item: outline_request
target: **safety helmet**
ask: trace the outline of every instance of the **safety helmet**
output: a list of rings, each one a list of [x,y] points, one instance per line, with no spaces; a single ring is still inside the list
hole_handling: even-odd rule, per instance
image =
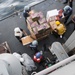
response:
[[[30,7],[29,6],[25,6],[24,9],[24,11],[26,11],[30,10]]]
[[[17,26],[14,30],[14,32],[20,32],[20,28],[18,27]]]
[[[36,58],[40,58],[41,54],[42,56],[41,52],[37,52],[39,53],[36,53]]]
[[[57,24],[55,25],[60,25],[60,22],[58,21],[54,22]]]
[[[35,39],[32,43],[32,45],[37,46],[38,45],[38,41],[36,40]]]

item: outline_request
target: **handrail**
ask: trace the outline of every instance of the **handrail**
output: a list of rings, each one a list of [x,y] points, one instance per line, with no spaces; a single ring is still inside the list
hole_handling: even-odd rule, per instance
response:
[[[50,73],[51,72],[52,72],[60,67],[65,65],[69,63],[75,59],[75,55],[74,55],[70,57],[62,61],[61,61],[58,63],[48,68],[37,73],[34,75],[46,75]]]

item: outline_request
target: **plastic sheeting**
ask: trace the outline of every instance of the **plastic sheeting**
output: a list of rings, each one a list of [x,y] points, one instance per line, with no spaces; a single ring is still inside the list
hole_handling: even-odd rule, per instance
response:
[[[22,63],[25,67],[27,71],[31,71],[36,69],[35,63],[34,62],[28,54],[24,53],[23,52],[22,56],[24,60],[24,62]]]

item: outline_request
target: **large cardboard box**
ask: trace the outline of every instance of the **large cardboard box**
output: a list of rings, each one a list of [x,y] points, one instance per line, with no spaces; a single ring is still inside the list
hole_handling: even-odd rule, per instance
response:
[[[46,23],[46,19],[44,18],[40,18],[38,21],[40,25],[44,23]]]
[[[50,18],[51,16],[51,20],[55,19],[52,17],[58,15],[58,10],[56,9],[52,9],[54,10],[47,11],[46,20],[48,21]]]
[[[31,38],[30,35],[28,36],[24,36],[26,37],[21,38],[23,46],[24,45],[26,45],[34,41],[35,40]]]
[[[37,22],[33,22],[30,26],[31,26],[31,28],[39,26],[38,25],[38,23]]]
[[[57,28],[57,26],[55,22],[56,21],[53,21],[49,22],[49,23],[52,30],[53,30]]]
[[[32,20],[27,21],[28,26],[27,26],[31,34],[31,35],[35,35],[36,38],[39,39],[39,38],[42,38],[46,36],[50,33],[50,26],[48,24],[45,18],[44,17],[42,12],[37,12],[37,13],[35,13],[30,16],[31,18],[30,19],[32,19]],[[30,23],[30,21],[33,21],[33,23]],[[45,31],[49,30],[48,32]],[[27,19],[28,20],[28,19]],[[33,20],[34,19],[34,20]]]

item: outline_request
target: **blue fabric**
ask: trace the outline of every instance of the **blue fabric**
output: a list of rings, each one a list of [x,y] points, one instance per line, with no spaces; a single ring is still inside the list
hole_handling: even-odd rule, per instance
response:
[[[37,54],[36,52],[36,58],[40,58],[41,54],[39,51]]]
[[[31,45],[28,46],[36,48],[35,47],[37,46]]]

